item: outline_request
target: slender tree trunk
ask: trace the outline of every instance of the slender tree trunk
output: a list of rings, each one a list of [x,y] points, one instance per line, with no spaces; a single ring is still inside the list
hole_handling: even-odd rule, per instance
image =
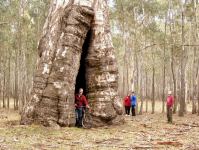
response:
[[[22,50],[22,27],[21,16],[23,16],[24,10],[24,0],[20,0],[19,3],[19,8],[17,18],[18,16],[17,25],[17,31],[16,35],[17,41],[17,49],[15,49],[15,94],[14,99],[15,103],[14,108],[16,110],[18,110],[19,106],[19,68],[20,68],[18,64],[19,64],[19,60],[20,54]]]
[[[192,98],[192,114],[198,113],[197,112],[197,105],[196,107],[197,99],[197,79],[199,67],[197,61],[197,47],[194,47],[194,53],[193,57],[194,55],[193,62],[193,69],[192,74],[193,72],[192,81],[193,86],[192,84],[193,91]],[[197,25],[197,5],[196,0],[191,1],[193,2],[194,16],[194,20],[192,28],[192,32],[194,44],[197,44],[197,35],[198,33],[194,31],[197,31],[198,26]],[[199,111],[199,108],[198,109]]]
[[[145,86],[146,90],[146,94],[145,92],[146,96],[146,112],[148,112],[148,75],[147,71],[145,71],[146,77],[146,84]]]
[[[194,48],[194,56],[193,60],[194,58],[193,66],[193,70],[192,74],[193,74],[192,79],[192,83],[193,85],[192,84],[193,89],[192,104],[192,114],[196,114],[197,112],[196,99],[197,101],[197,75],[198,69],[196,57],[196,48]]]
[[[126,96],[127,92],[127,88],[128,84],[127,79],[127,65],[126,58],[124,55],[123,59],[124,63],[123,70],[123,93],[122,97]]]
[[[4,56],[3,61],[3,84],[2,93],[3,91],[2,96],[3,108],[6,108],[6,71],[7,67],[6,69],[7,65],[6,54],[2,55]]]
[[[172,56],[171,61],[171,69],[173,82],[174,96],[174,106],[173,113],[176,113],[177,109],[177,105],[178,103],[177,98],[176,94],[177,96],[176,87],[176,79],[175,75],[174,62],[174,58],[173,54],[174,56],[173,51],[173,47],[172,45],[171,52],[171,58]]]
[[[181,86],[180,99],[180,103],[179,116],[184,116],[185,108],[185,85],[186,87],[185,82],[185,74],[186,62],[185,64],[186,58],[186,53],[184,45],[184,12],[183,3],[182,6],[182,16],[181,14],[182,20],[181,19],[182,25],[182,34],[181,32],[182,44],[181,59],[180,65],[181,75]]]
[[[126,63],[127,63],[126,68],[127,66],[127,92],[129,93],[130,88],[129,81],[129,58]]]
[[[138,92],[139,91],[138,86],[139,88],[139,70],[138,57],[137,50],[135,50],[135,61],[136,75],[136,86],[135,91]]]
[[[6,108],[5,97],[6,93],[5,95],[6,91],[6,77],[5,64],[4,66],[3,79],[3,108]],[[4,61],[4,63],[5,63],[5,62]]]
[[[15,94],[14,99],[15,103],[14,108],[16,110],[18,110],[18,100],[19,102],[18,97],[18,53],[16,49],[15,53],[16,51],[16,55],[15,58],[16,56],[15,61]]]
[[[143,102],[144,104],[143,99],[143,79],[142,81],[143,77],[141,73],[140,77],[141,76],[140,86],[141,84],[140,89],[141,87],[140,94],[140,99],[141,101],[139,114],[142,115],[143,107]]]
[[[197,75],[198,81],[198,91],[197,89],[198,93],[197,91],[198,97],[198,116],[199,114],[199,68],[198,70],[198,77]],[[199,65],[199,58],[198,60],[198,67]]]
[[[167,25],[167,16],[166,18],[167,14],[166,12],[165,19],[165,29],[164,33],[165,31],[164,40],[164,50],[163,54],[164,52],[163,56],[164,54],[163,59],[163,80],[162,95],[162,113],[166,112],[165,111],[165,78],[166,74],[165,76],[166,66],[166,39]]]
[[[11,68],[10,70],[11,65],[10,67],[11,63],[10,64],[11,60],[11,55],[9,51],[9,58],[8,62],[9,60],[8,65],[8,84],[7,88],[8,86],[7,93],[8,91],[7,105],[8,110],[10,107],[10,87],[11,89],[10,82],[10,76]]]
[[[137,91],[135,91],[137,94],[138,96],[139,88],[139,69],[138,56],[137,50],[135,50],[135,60],[136,62],[135,63],[136,67],[135,65],[136,69],[136,87],[135,90]],[[138,113],[139,103],[138,102],[138,98],[137,100],[136,113]]]
[[[122,97],[124,97],[126,95],[127,91],[127,89],[126,91],[128,85],[128,81],[126,77],[127,77],[126,70],[127,72],[127,64],[126,66],[127,60],[126,61],[127,57],[126,58],[127,54],[126,41],[125,32],[125,16],[124,11],[123,4],[121,1],[121,12],[123,17],[122,18],[122,33],[123,45],[124,53],[123,60],[124,64],[123,71],[123,93]]]
[[[122,77],[123,81],[122,79],[123,86],[122,87],[123,91],[122,89],[123,93],[122,91],[122,97],[124,97],[126,93],[125,92],[125,86],[126,88],[125,84],[125,80],[126,82],[125,77],[125,69],[124,71],[125,67],[123,67],[123,72],[122,70],[123,74]],[[125,62],[125,61],[124,60],[124,62]]]
[[[152,114],[154,114],[155,110],[155,68],[153,65],[152,71],[153,69],[152,74]]]
[[[2,83],[2,76],[0,76],[0,107],[1,109],[1,105],[3,97],[2,98],[3,90],[2,86],[3,88]],[[0,70],[3,70],[2,61],[2,56],[0,54]],[[0,52],[2,52],[1,47],[0,45]]]
[[[174,104],[173,113],[176,113],[178,104],[177,93],[177,84],[175,64],[174,50],[175,38],[173,36],[173,32],[175,28],[175,21],[173,24],[173,30],[172,27],[171,20],[169,26],[171,38],[172,43],[170,44],[172,44],[171,47],[171,69],[172,77],[173,83],[172,81],[174,93],[173,96],[174,94]],[[169,6],[169,10],[171,11],[173,9],[172,2],[171,0],[168,1]],[[171,17],[171,15],[173,16],[173,13],[171,12],[168,13],[172,14],[169,16]],[[172,19],[173,18],[168,18],[170,19],[168,20]]]

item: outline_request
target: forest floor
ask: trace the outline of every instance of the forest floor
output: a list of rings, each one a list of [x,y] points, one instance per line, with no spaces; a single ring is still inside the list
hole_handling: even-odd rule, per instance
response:
[[[129,116],[125,116],[125,124],[117,126],[102,127],[98,128],[86,129],[82,129],[73,127],[69,127],[57,129],[53,128],[48,128],[36,125],[26,126],[19,125],[20,116],[16,111],[10,110],[6,110],[0,109],[0,149],[11,150],[23,149],[34,150],[46,150],[50,149],[55,150],[55,149],[72,150],[78,150],[82,149],[89,150],[113,150],[148,149],[156,150],[157,149],[170,149],[168,150],[176,149],[199,150],[199,116],[188,113],[183,117],[179,117],[175,114],[173,118],[174,120],[173,124],[168,124],[166,121],[166,115],[161,113],[137,115],[136,117]]]

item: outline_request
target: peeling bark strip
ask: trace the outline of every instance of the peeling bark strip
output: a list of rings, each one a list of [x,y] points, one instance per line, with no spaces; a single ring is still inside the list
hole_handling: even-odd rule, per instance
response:
[[[92,8],[84,6],[72,5],[69,7],[65,7],[64,9],[60,9],[55,13],[53,15],[49,23],[49,27],[46,32],[46,35],[41,39],[40,44],[41,58],[35,75],[34,82],[31,99],[27,105],[23,109],[21,123],[24,124],[30,124],[34,122],[40,123],[46,126],[51,126],[58,123],[61,125],[67,125],[70,112],[73,107],[75,82],[78,71],[80,64],[80,58],[82,50],[82,46],[86,37],[87,32],[90,29],[91,21],[93,18],[93,12]]]
[[[108,6],[106,0],[55,0],[51,8],[43,30],[43,36],[41,39],[38,47],[40,59],[37,70],[35,74],[34,82],[30,100],[28,104],[24,108],[21,117],[21,124],[39,123],[45,126],[53,126],[58,124],[62,126],[73,124],[75,120],[74,113],[74,95],[76,78],[79,70],[83,44],[89,40],[86,34],[91,32],[91,38],[89,43],[85,43],[88,49],[83,49],[88,52],[87,57],[81,59],[86,59],[86,83],[89,102],[93,111],[92,113],[95,127],[110,124],[115,124],[121,122],[122,106],[118,93],[118,72],[116,60],[109,27],[108,16]]]

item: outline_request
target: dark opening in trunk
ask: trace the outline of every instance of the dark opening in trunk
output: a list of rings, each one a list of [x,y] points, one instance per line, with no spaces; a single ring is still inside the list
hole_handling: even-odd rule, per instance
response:
[[[76,78],[75,93],[76,94],[78,93],[79,89],[79,88],[83,88],[84,92],[84,95],[87,95],[86,77],[86,58],[88,53],[89,43],[90,45],[91,34],[91,30],[89,30],[86,37],[85,41],[82,48],[81,60],[80,61],[80,66],[77,77]]]

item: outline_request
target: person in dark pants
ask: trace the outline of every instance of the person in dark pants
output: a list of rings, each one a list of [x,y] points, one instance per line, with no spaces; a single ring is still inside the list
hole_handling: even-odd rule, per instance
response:
[[[124,98],[123,102],[124,101],[125,110],[125,114],[128,115],[130,115],[130,111],[131,103],[130,98],[130,94],[129,94]]]
[[[172,123],[173,119],[172,121],[172,113],[174,101],[174,99],[172,95],[172,92],[170,91],[168,91],[167,102],[167,117],[168,123]]]
[[[83,111],[84,108],[82,107],[86,107],[89,108],[87,99],[86,98],[83,94],[83,90],[81,87],[79,90],[79,93],[75,95],[75,108],[76,118],[76,122],[75,126],[80,127],[82,127]]]
[[[135,93],[136,92],[132,92],[131,99],[131,106],[132,112],[132,116],[136,116],[135,110],[136,106],[137,100]]]

